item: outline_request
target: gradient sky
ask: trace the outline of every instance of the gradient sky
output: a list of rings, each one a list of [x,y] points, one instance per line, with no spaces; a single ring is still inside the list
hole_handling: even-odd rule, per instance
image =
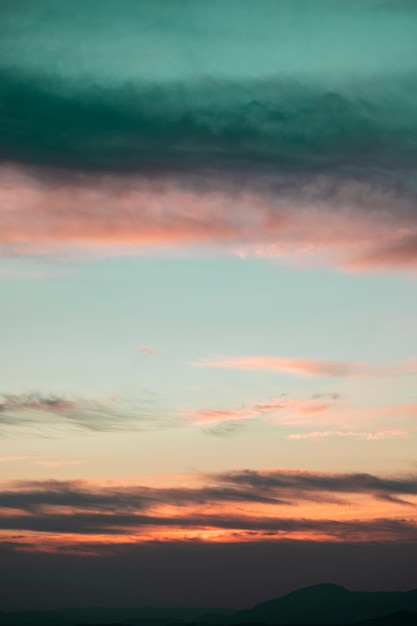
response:
[[[352,0],[116,0],[0,0],[0,274],[1,306],[0,471],[1,605],[4,609],[102,605],[174,604],[244,606],[313,582],[333,582],[363,589],[407,589],[417,585],[412,557],[417,556],[417,279],[417,8],[414,1]]]

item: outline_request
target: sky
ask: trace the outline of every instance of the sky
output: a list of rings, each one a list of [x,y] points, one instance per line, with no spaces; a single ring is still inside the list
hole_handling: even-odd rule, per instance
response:
[[[417,588],[417,394],[417,6],[409,0],[169,0],[0,0],[0,514],[0,609],[7,610],[84,606],[197,605],[243,608],[311,583],[331,582],[362,590]]]

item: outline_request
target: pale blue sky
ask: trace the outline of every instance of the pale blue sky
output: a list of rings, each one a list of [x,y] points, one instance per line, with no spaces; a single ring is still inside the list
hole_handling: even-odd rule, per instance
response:
[[[82,463],[53,468],[54,475],[108,477],[107,457],[113,458],[112,475],[121,477],[242,466],[250,459],[251,466],[277,465],[322,468],[327,464],[347,470],[353,459],[363,468],[386,465],[400,468],[414,459],[415,435],[396,441],[360,441],[329,438],[323,441],[289,441],[284,438],[288,433],[335,429],[325,425],[269,425],[260,418],[240,422],[241,428],[212,437],[204,426],[178,427],[178,419],[186,410],[237,409],[282,396],[307,399],[316,394],[341,393],[340,406],[345,410],[390,406],[415,402],[415,377],[349,379],[270,372],[193,367],[192,363],[211,356],[277,356],[329,361],[360,361],[388,365],[406,361],[417,353],[417,331],[414,314],[417,310],[416,278],[404,275],[345,274],[329,271],[301,271],[264,261],[233,259],[146,259],[142,258],[71,264],[3,263],[3,270],[40,273],[57,272],[57,278],[4,278],[1,282],[3,301],[0,318],[3,331],[1,372],[2,390],[6,393],[38,392],[49,395],[105,401],[115,395],[126,409],[141,412],[149,405],[153,417],[162,423],[155,432],[88,433],[75,429],[53,432],[46,426],[9,432],[3,446],[4,454],[28,453]],[[393,414],[384,417],[386,430],[414,429],[413,421]],[[23,474],[34,462],[27,460],[7,465],[7,473]],[[354,426],[357,431],[370,430],[366,416]],[[42,476],[51,471],[40,466],[30,470]],[[156,351],[148,356],[139,350],[148,346]]]

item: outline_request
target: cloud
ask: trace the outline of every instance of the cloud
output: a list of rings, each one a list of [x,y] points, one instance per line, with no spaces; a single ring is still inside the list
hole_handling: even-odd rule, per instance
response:
[[[359,431],[316,431],[304,433],[293,433],[286,436],[286,439],[293,440],[315,439],[319,439],[335,437],[350,438],[368,441],[378,440],[401,439],[408,438],[410,434],[406,431],[396,430],[388,430],[384,431],[373,432]]]
[[[201,505],[212,502],[226,503],[235,502],[246,502],[270,504],[289,503],[272,495],[256,493],[246,489],[241,489],[224,485],[207,485],[202,488],[153,488],[142,486],[133,486],[117,485],[113,487],[105,487],[84,481],[22,481],[11,484],[12,489],[0,493],[0,508],[22,509],[27,512],[42,512],[46,506],[71,507],[75,509],[93,511],[145,511],[163,505],[179,507],[186,505]]]
[[[359,260],[377,249],[382,251],[395,245],[401,248],[416,227],[411,207],[414,200],[405,201],[390,192],[376,192],[373,185],[352,181],[335,184],[326,176],[273,184],[267,180],[242,181],[237,184],[219,179],[205,180],[199,175],[162,175],[156,179],[143,174],[115,175],[50,173],[29,169],[2,167],[0,171],[0,214],[3,226],[0,236],[0,246],[3,256],[52,255],[85,257],[102,255],[165,254],[223,254],[227,255],[273,257],[302,266],[332,266],[344,269],[361,269]],[[414,267],[404,259],[403,268]],[[363,269],[374,269],[369,262]],[[389,209],[396,205],[395,214]]]
[[[90,400],[79,398],[73,398],[69,399],[58,395],[43,395],[39,393],[23,393],[21,394],[0,394],[0,433],[9,436],[20,433],[22,429],[33,430],[39,435],[62,434],[63,429],[74,428],[94,432],[108,432],[122,430],[141,430],[158,427],[167,423],[160,411],[139,399],[134,402],[112,397],[101,400]]]
[[[347,531],[351,539],[364,535],[369,538],[372,526],[382,533],[391,528],[390,533],[415,530],[415,522],[401,520],[388,506],[416,506],[417,477],[413,475],[382,476],[354,473],[330,473],[273,469],[269,470],[240,470],[194,475],[195,486],[152,487],[139,485],[117,485],[105,486],[86,481],[21,481],[5,484],[0,491],[0,507],[4,512],[1,524],[2,529],[83,534],[120,534],[140,528],[146,528],[146,536],[161,529],[174,528],[194,532],[203,528],[238,531],[309,533],[342,539]],[[338,506],[352,503],[357,496],[366,496],[366,506],[355,504],[358,519],[340,518]],[[385,513],[393,519],[369,517],[373,502],[384,502]],[[303,504],[313,502],[322,507],[325,517],[318,507],[313,511],[303,508]],[[295,505],[302,508],[303,513],[295,516]],[[310,511],[311,519],[304,519],[306,510]],[[412,502],[404,500],[406,495]]]
[[[283,396],[250,403],[245,406],[221,408],[185,409],[181,410],[182,420],[177,421],[179,425],[196,427],[203,426],[208,434],[221,435],[230,435],[249,424],[257,423],[287,427],[315,427],[314,431],[291,433],[283,436],[291,440],[316,439],[327,439],[331,437],[340,437],[373,441],[387,439],[408,438],[416,429],[412,422],[417,416],[417,404],[402,404],[362,408],[345,404],[340,405],[341,395],[333,393],[328,394],[314,394],[308,398],[294,398]],[[402,428],[399,428],[400,420]]]
[[[225,423],[240,422],[257,418],[265,418],[278,415],[283,414],[290,420],[296,416],[308,416],[312,417],[326,412],[333,408],[334,402],[338,399],[337,395],[331,394],[328,397],[321,394],[318,397],[305,399],[301,398],[296,398],[292,399],[286,398],[271,399],[254,403],[245,407],[226,409],[208,409],[189,411],[184,410],[182,412],[187,424],[194,425],[227,424]],[[323,401],[323,397],[326,397],[326,401]]]
[[[379,170],[399,179],[400,166],[415,167],[416,144],[410,136],[417,129],[414,117],[416,72],[415,64],[409,73],[379,75],[372,79],[361,77],[344,77],[344,84],[330,86],[327,80],[293,76],[277,68],[269,78],[237,77],[227,79],[216,75],[160,80],[155,76],[144,82],[142,76],[135,75],[129,85],[101,80],[97,75],[98,86],[93,86],[81,76],[75,80],[28,72],[21,66],[12,70],[1,68],[3,117],[0,128],[3,138],[0,161],[87,171],[122,172],[131,171],[155,174],[172,171],[229,173],[234,177],[238,171],[254,176],[259,173],[284,173],[299,177],[307,174],[328,172],[335,168],[335,181],[353,173],[353,179],[370,178],[383,182]]]
[[[404,475],[389,477],[385,477],[364,473],[335,473],[313,472],[293,470],[278,469],[261,471],[253,470],[234,471],[221,473],[215,478],[223,484],[232,484],[240,487],[245,486],[257,490],[261,493],[265,490],[271,490],[282,495],[287,492],[292,492],[297,496],[310,494],[331,493],[335,494],[352,493],[372,494],[376,497],[404,494],[417,495],[417,477],[413,475]]]
[[[381,249],[376,245],[372,246],[370,250],[364,252],[355,259],[350,262],[350,266],[353,270],[366,271],[378,269],[392,269],[408,267],[416,267],[417,263],[417,234],[405,232],[404,236],[397,241],[394,241]]]
[[[262,370],[314,376],[325,376],[341,378],[373,378],[386,377],[409,376],[417,374],[417,360],[411,359],[403,363],[389,366],[383,365],[374,365],[364,362],[310,360],[306,359],[260,356],[244,356],[240,357],[226,357],[203,359],[192,364],[199,367],[206,367],[249,370]]]
[[[260,538],[270,535],[278,536],[282,533],[288,536],[299,534],[304,537],[309,535],[332,540],[347,541],[391,540],[415,541],[416,523],[406,519],[393,519],[381,518],[370,521],[356,520],[347,521],[259,517],[210,515],[198,515],[166,517],[134,515],[113,513],[109,515],[89,513],[67,515],[57,514],[24,516],[12,515],[0,519],[0,529],[78,535],[117,535],[127,531],[137,531],[147,527],[178,527],[184,529],[191,528],[195,530],[214,529],[230,531],[254,531],[260,534]]]
[[[64,399],[57,396],[43,396],[35,394],[23,394],[21,395],[3,395],[3,400],[0,404],[0,413],[7,415],[8,414],[14,411],[21,410],[27,410],[44,411],[58,413],[71,410],[77,407],[77,402]]]
[[[146,356],[151,356],[155,354],[156,352],[157,351],[153,348],[149,346],[143,346],[139,348],[140,353],[144,354]]]
[[[10,3],[0,15],[0,81],[2,88],[0,167],[0,247],[2,256],[145,254],[224,254],[271,257],[302,267],[331,267],[349,271],[399,270],[416,271],[415,243],[417,238],[416,190],[417,124],[415,115],[417,76],[414,11],[395,5],[381,7],[376,18],[373,1],[367,1],[348,8],[319,0],[313,15],[307,2],[286,3],[266,2],[261,9],[245,2],[235,2],[220,11],[217,4],[188,6],[174,1],[169,20],[162,19],[156,6],[126,2],[113,15],[112,3],[90,3],[77,12],[65,1],[44,19],[45,0],[35,6],[25,2],[23,13]],[[353,52],[348,24],[356,33],[356,48]],[[98,9],[102,18],[92,31],[91,22]]]
[[[0,432],[2,436],[13,437],[29,433],[44,437],[60,437],[70,430],[83,430],[89,432],[142,431],[171,428],[204,427],[206,434],[225,436],[236,434],[247,424],[258,422],[282,426],[330,425],[334,427],[310,433],[294,433],[286,436],[292,440],[334,436],[374,440],[407,436],[413,429],[410,425],[404,430],[386,428],[386,419],[413,420],[417,415],[417,405],[405,404],[364,409],[339,406],[341,395],[336,393],[316,394],[307,398],[294,398],[283,396],[256,401],[239,407],[207,408],[190,409],[183,406],[168,412],[145,397],[126,398],[114,396],[95,400],[76,397],[68,397],[31,392],[18,394],[0,394]],[[364,424],[368,425],[369,431],[363,431]]]

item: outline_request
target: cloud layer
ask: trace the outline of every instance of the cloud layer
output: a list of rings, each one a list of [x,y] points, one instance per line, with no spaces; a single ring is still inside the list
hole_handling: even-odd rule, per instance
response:
[[[405,518],[394,507],[416,507],[417,479],[414,474],[382,477],[370,474],[337,474],[279,469],[261,471],[241,470],[194,476],[195,486],[174,486],[162,488],[128,485],[103,486],[82,481],[22,481],[4,485],[0,493],[0,508],[4,511],[0,524],[2,531],[41,533],[47,540],[50,533],[62,535],[131,537],[135,542],[153,538],[166,539],[173,536],[196,537],[212,540],[243,540],[251,535],[252,537],[328,539],[337,541],[378,539],[415,541],[415,519]],[[340,505],[348,505],[347,514],[340,515]],[[305,507],[302,503],[316,503],[314,510]],[[382,508],[375,508],[377,502],[385,503]],[[356,514],[350,515],[349,507],[354,508]],[[297,506],[303,512],[297,516]]]
[[[227,8],[214,2],[207,6],[173,1],[168,22],[150,2],[90,3],[76,12],[68,1],[48,12],[48,0],[42,0],[35,6],[25,2],[25,11],[8,3],[0,19],[1,146],[0,151],[0,247],[2,255],[107,254],[140,253],[152,246],[154,253],[183,250],[216,253],[275,257],[304,266],[329,266],[351,271],[417,269],[416,165],[417,150],[416,99],[417,76],[414,9],[406,3],[392,5],[369,0],[349,6],[318,0],[313,15],[307,2],[231,2]],[[355,48],[349,29],[355,32]],[[100,11],[100,23],[93,17]]]

